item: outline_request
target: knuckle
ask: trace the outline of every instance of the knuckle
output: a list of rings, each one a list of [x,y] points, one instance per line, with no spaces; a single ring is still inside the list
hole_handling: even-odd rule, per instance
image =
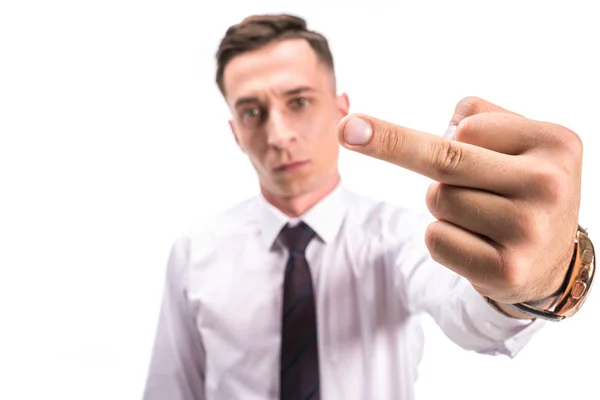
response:
[[[472,107],[473,110],[477,110],[479,105],[483,103],[483,99],[479,97],[475,96],[464,96],[458,103],[459,106],[468,107]]]
[[[379,150],[380,155],[384,158],[395,155],[399,154],[403,147],[402,142],[401,135],[398,135],[396,131],[392,128],[388,127],[380,127],[376,133],[376,137],[380,138],[379,141],[379,146],[376,146]]]
[[[567,180],[564,173],[560,169],[553,167],[546,166],[532,171],[530,182],[532,188],[537,195],[553,204],[558,203],[562,198],[568,187]]]
[[[433,158],[432,163],[435,171],[442,177],[452,174],[458,171],[464,161],[463,158],[463,153],[461,145],[455,141],[446,141],[436,146],[431,154]]]
[[[580,159],[582,158],[583,154],[583,142],[580,136],[574,132],[570,131],[572,134],[570,135],[569,146],[570,150]]]
[[[478,113],[484,101],[480,98],[475,96],[466,96],[460,100],[457,104],[455,108],[455,113],[458,118],[461,119]]]
[[[579,159],[583,156],[583,143],[581,137],[577,134],[571,130],[563,127],[560,128],[562,129],[558,129],[560,139],[566,148],[568,152]]]
[[[517,256],[514,252],[504,256],[502,267],[502,281],[504,284],[504,290],[508,293],[512,293],[515,298],[519,296],[526,285],[528,278],[528,273],[529,267],[526,263],[522,261],[522,258]]]
[[[531,207],[523,203],[521,207],[515,207],[516,211],[514,219],[510,221],[511,231],[510,241],[512,245],[517,246],[525,242],[535,241],[544,236],[549,228],[547,224],[548,220],[544,220],[545,213],[537,212]]]
[[[563,126],[551,123],[545,123],[543,126],[543,130],[544,136],[548,138],[551,144],[562,150],[566,151],[571,156],[575,157],[575,159],[581,159],[583,152],[583,143],[581,137],[573,131]]]

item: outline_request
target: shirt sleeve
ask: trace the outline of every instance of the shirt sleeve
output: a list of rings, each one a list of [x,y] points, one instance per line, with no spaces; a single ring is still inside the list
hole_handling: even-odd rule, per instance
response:
[[[194,318],[187,301],[185,286],[187,271],[189,248],[188,241],[180,239],[173,245],[168,261],[162,301],[152,354],[144,393],[143,400],[204,400],[204,351],[200,336],[194,322]]]
[[[394,266],[398,272],[396,285],[410,313],[415,314],[428,313],[448,338],[463,348],[485,354],[515,357],[534,335],[547,322],[543,320],[523,320],[507,316],[490,305],[472,286],[469,281],[432,259],[425,243],[425,230],[432,220],[424,216],[409,216],[401,219],[402,223],[395,228],[396,235],[400,240],[394,244],[399,250],[394,253]]]

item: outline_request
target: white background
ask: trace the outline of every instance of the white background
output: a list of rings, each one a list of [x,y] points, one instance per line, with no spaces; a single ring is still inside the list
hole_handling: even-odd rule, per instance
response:
[[[560,123],[579,133],[585,145],[581,222],[600,244],[600,216],[598,210],[600,62],[598,58],[600,28],[591,2],[476,2],[366,2],[360,6],[322,1],[285,2],[249,1],[151,1],[4,1],[0,10],[0,399],[122,400],[140,399],[154,334],[167,254],[174,239],[193,218],[201,218],[258,193],[253,169],[235,145],[227,125],[228,112],[214,84],[214,52],[227,27],[250,13],[287,11],[299,14],[330,39],[337,66],[340,90],[349,93],[352,111],[368,113],[412,128],[443,134],[456,102],[466,95],[477,95],[532,118]],[[600,354],[599,297],[597,290],[576,318],[546,327],[515,360],[466,353],[447,339],[427,320],[427,343],[417,388],[417,399],[528,399],[597,398]],[[427,178],[344,150],[340,165],[347,186],[359,192],[423,210]]]

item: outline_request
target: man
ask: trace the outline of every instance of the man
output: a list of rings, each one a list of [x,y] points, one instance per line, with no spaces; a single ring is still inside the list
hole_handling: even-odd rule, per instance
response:
[[[238,146],[247,154],[259,177],[261,194],[216,217],[213,225],[199,227],[176,241],[169,259],[162,309],[144,399],[413,399],[417,368],[424,345],[419,317],[428,312],[451,339],[466,349],[489,354],[516,355],[547,318],[570,315],[582,304],[593,276],[593,248],[584,233],[578,230],[582,145],[577,135],[562,126],[529,120],[478,98],[459,101],[448,129],[452,140],[390,124],[369,116],[348,115],[349,97],[337,94],[333,61],[325,37],[308,30],[303,19],[287,15],[251,16],[228,30],[217,53],[217,83],[232,112],[231,129]],[[435,180],[425,198],[434,219],[352,193],[343,187],[337,165],[340,142],[343,147],[408,168]]]

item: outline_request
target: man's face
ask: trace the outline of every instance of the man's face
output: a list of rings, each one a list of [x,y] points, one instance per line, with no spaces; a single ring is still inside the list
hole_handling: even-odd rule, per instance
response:
[[[312,191],[337,176],[337,162],[339,147],[335,129],[339,121],[349,110],[346,96],[336,96],[332,72],[320,61],[306,40],[294,39],[274,43],[258,50],[241,54],[229,62],[224,73],[224,83],[227,101],[233,113],[231,127],[240,148],[246,153],[257,172],[261,186],[270,193],[278,196],[293,197]]]

